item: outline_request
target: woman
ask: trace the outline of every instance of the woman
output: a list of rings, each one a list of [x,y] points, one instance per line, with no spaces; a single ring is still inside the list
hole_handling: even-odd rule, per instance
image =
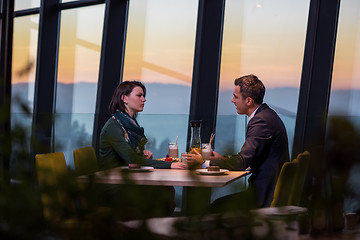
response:
[[[126,81],[119,84],[114,93],[111,101],[109,105],[109,111],[112,116],[105,124],[102,129],[100,136],[99,161],[99,167],[101,170],[129,164],[130,163],[138,163],[142,165],[152,166],[155,168],[170,168],[185,169],[187,165],[180,162],[173,162],[175,163],[154,160],[152,159],[153,155],[150,151],[144,149],[147,140],[144,134],[144,129],[140,127],[136,119],[137,113],[143,111],[145,101],[146,89],[142,83],[137,81]]]

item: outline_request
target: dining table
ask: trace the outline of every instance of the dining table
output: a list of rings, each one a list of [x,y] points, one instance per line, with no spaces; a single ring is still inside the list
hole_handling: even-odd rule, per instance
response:
[[[211,195],[211,189],[214,187],[222,187],[250,174],[250,171],[226,171],[217,173],[203,174],[203,170],[164,169],[155,169],[151,167],[144,167],[139,171],[125,167],[119,167],[100,171],[91,174],[78,176],[77,179],[80,182],[87,182],[91,179],[94,183],[107,184],[133,184],[140,185],[163,186],[182,186],[183,188],[181,213],[185,215],[194,215],[203,213],[210,203]]]

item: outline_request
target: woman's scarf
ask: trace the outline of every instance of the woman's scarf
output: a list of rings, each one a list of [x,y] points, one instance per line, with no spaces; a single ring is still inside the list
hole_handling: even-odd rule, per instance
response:
[[[121,110],[116,110],[116,113],[111,115],[117,120],[117,121],[123,129],[124,131],[126,141],[128,142],[130,146],[134,149],[137,154],[142,155],[143,155],[143,153],[144,147],[147,142],[147,139],[144,134],[144,128],[139,126],[139,125],[136,120],[136,119],[131,118],[125,111],[125,113],[120,111]]]

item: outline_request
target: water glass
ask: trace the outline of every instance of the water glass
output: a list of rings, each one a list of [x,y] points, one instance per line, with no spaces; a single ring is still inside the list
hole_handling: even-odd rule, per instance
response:
[[[181,152],[181,162],[186,163],[187,163],[187,157],[183,156],[185,154],[189,154],[187,152],[183,152],[182,154]]]
[[[212,155],[212,149],[210,144],[208,143],[203,143],[202,146],[202,151],[201,153],[204,161],[209,160],[210,160],[210,156]]]

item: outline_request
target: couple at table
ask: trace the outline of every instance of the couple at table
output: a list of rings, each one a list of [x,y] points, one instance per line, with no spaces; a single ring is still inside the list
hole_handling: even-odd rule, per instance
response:
[[[232,157],[226,158],[214,151],[209,165],[217,165],[228,170],[243,170],[250,167],[253,175],[249,178],[249,189],[244,193],[238,193],[226,196],[215,201],[211,206],[212,212],[225,211],[228,206],[237,207],[235,203],[246,196],[254,199],[255,207],[265,207],[270,205],[278,174],[284,162],[289,161],[287,133],[284,124],[277,114],[263,101],[265,90],[263,83],[254,75],[246,75],[235,80],[235,87],[232,100],[236,108],[238,114],[248,115],[249,119],[245,141],[240,152]],[[181,162],[168,162],[153,160],[151,151],[145,150],[147,140],[144,134],[144,130],[136,121],[137,113],[143,111],[145,101],[146,89],[144,85],[137,81],[127,81],[120,83],[113,95],[109,108],[111,116],[102,129],[100,137],[99,164],[99,169],[105,169],[136,162],[141,164],[158,168],[185,169],[189,166]],[[197,165],[204,163],[200,153],[186,155],[189,165]]]

